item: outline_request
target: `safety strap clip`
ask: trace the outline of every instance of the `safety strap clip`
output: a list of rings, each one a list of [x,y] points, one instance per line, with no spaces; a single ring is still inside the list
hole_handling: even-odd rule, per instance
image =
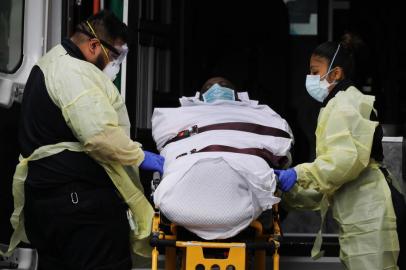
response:
[[[198,133],[198,127],[199,126],[195,125],[190,128],[186,130],[184,130],[178,133],[176,137],[179,138],[184,138],[189,137]]]
[[[77,204],[79,201],[78,196],[76,192],[73,192],[69,195],[71,196],[71,200],[73,204]]]

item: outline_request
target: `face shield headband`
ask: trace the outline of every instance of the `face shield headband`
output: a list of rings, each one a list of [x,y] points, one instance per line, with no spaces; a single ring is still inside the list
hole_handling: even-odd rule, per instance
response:
[[[92,33],[91,33],[86,30],[79,27],[76,28],[76,31],[80,32],[86,35],[91,38],[96,38],[101,44],[102,49],[108,60],[109,62],[110,60],[110,59],[109,55],[106,50],[105,47],[115,55],[115,57],[113,56],[112,58],[118,58],[122,52],[121,53],[118,49],[111,45],[107,42],[99,38],[98,37],[90,23],[87,20],[86,22],[87,26],[88,26]]]

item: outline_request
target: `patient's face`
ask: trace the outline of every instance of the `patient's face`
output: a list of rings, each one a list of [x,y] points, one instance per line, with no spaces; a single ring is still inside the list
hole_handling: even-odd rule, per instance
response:
[[[205,82],[200,91],[201,95],[202,94],[208,90],[212,85],[216,84],[216,83],[220,85],[234,90],[235,88],[233,84],[229,81],[226,79],[222,77],[214,77],[212,78],[211,78]]]

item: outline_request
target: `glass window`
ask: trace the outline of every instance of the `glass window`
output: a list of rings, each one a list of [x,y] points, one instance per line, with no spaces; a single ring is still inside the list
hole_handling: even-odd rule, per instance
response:
[[[0,3],[0,72],[7,73],[14,73],[18,69],[21,64],[23,55],[22,47],[23,43],[23,33],[24,11],[24,0],[1,0]]]

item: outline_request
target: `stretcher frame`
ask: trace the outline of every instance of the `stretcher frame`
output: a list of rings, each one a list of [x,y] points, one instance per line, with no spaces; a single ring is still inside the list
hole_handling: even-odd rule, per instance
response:
[[[178,231],[179,227],[175,224],[171,223],[169,232],[165,232],[161,227],[162,219],[159,209],[155,209],[152,226],[152,235],[150,243],[153,248],[152,255],[152,270],[158,270],[158,262],[159,250],[164,250],[165,262],[165,270],[176,270],[179,265],[178,256],[181,256],[180,270],[245,270],[249,264],[248,251],[253,251],[254,255],[254,270],[266,270],[266,254],[272,254],[273,264],[273,270],[279,270],[279,255],[278,251],[282,235],[279,218],[278,203],[272,206],[272,228],[270,233],[265,231],[262,224],[258,220],[254,220],[249,226],[255,230],[255,238],[242,242],[235,242],[201,241],[180,241],[178,238]],[[225,250],[226,257],[222,258],[207,258],[204,254],[206,249],[220,249]],[[154,175],[151,185],[153,198],[153,193],[161,180]]]

